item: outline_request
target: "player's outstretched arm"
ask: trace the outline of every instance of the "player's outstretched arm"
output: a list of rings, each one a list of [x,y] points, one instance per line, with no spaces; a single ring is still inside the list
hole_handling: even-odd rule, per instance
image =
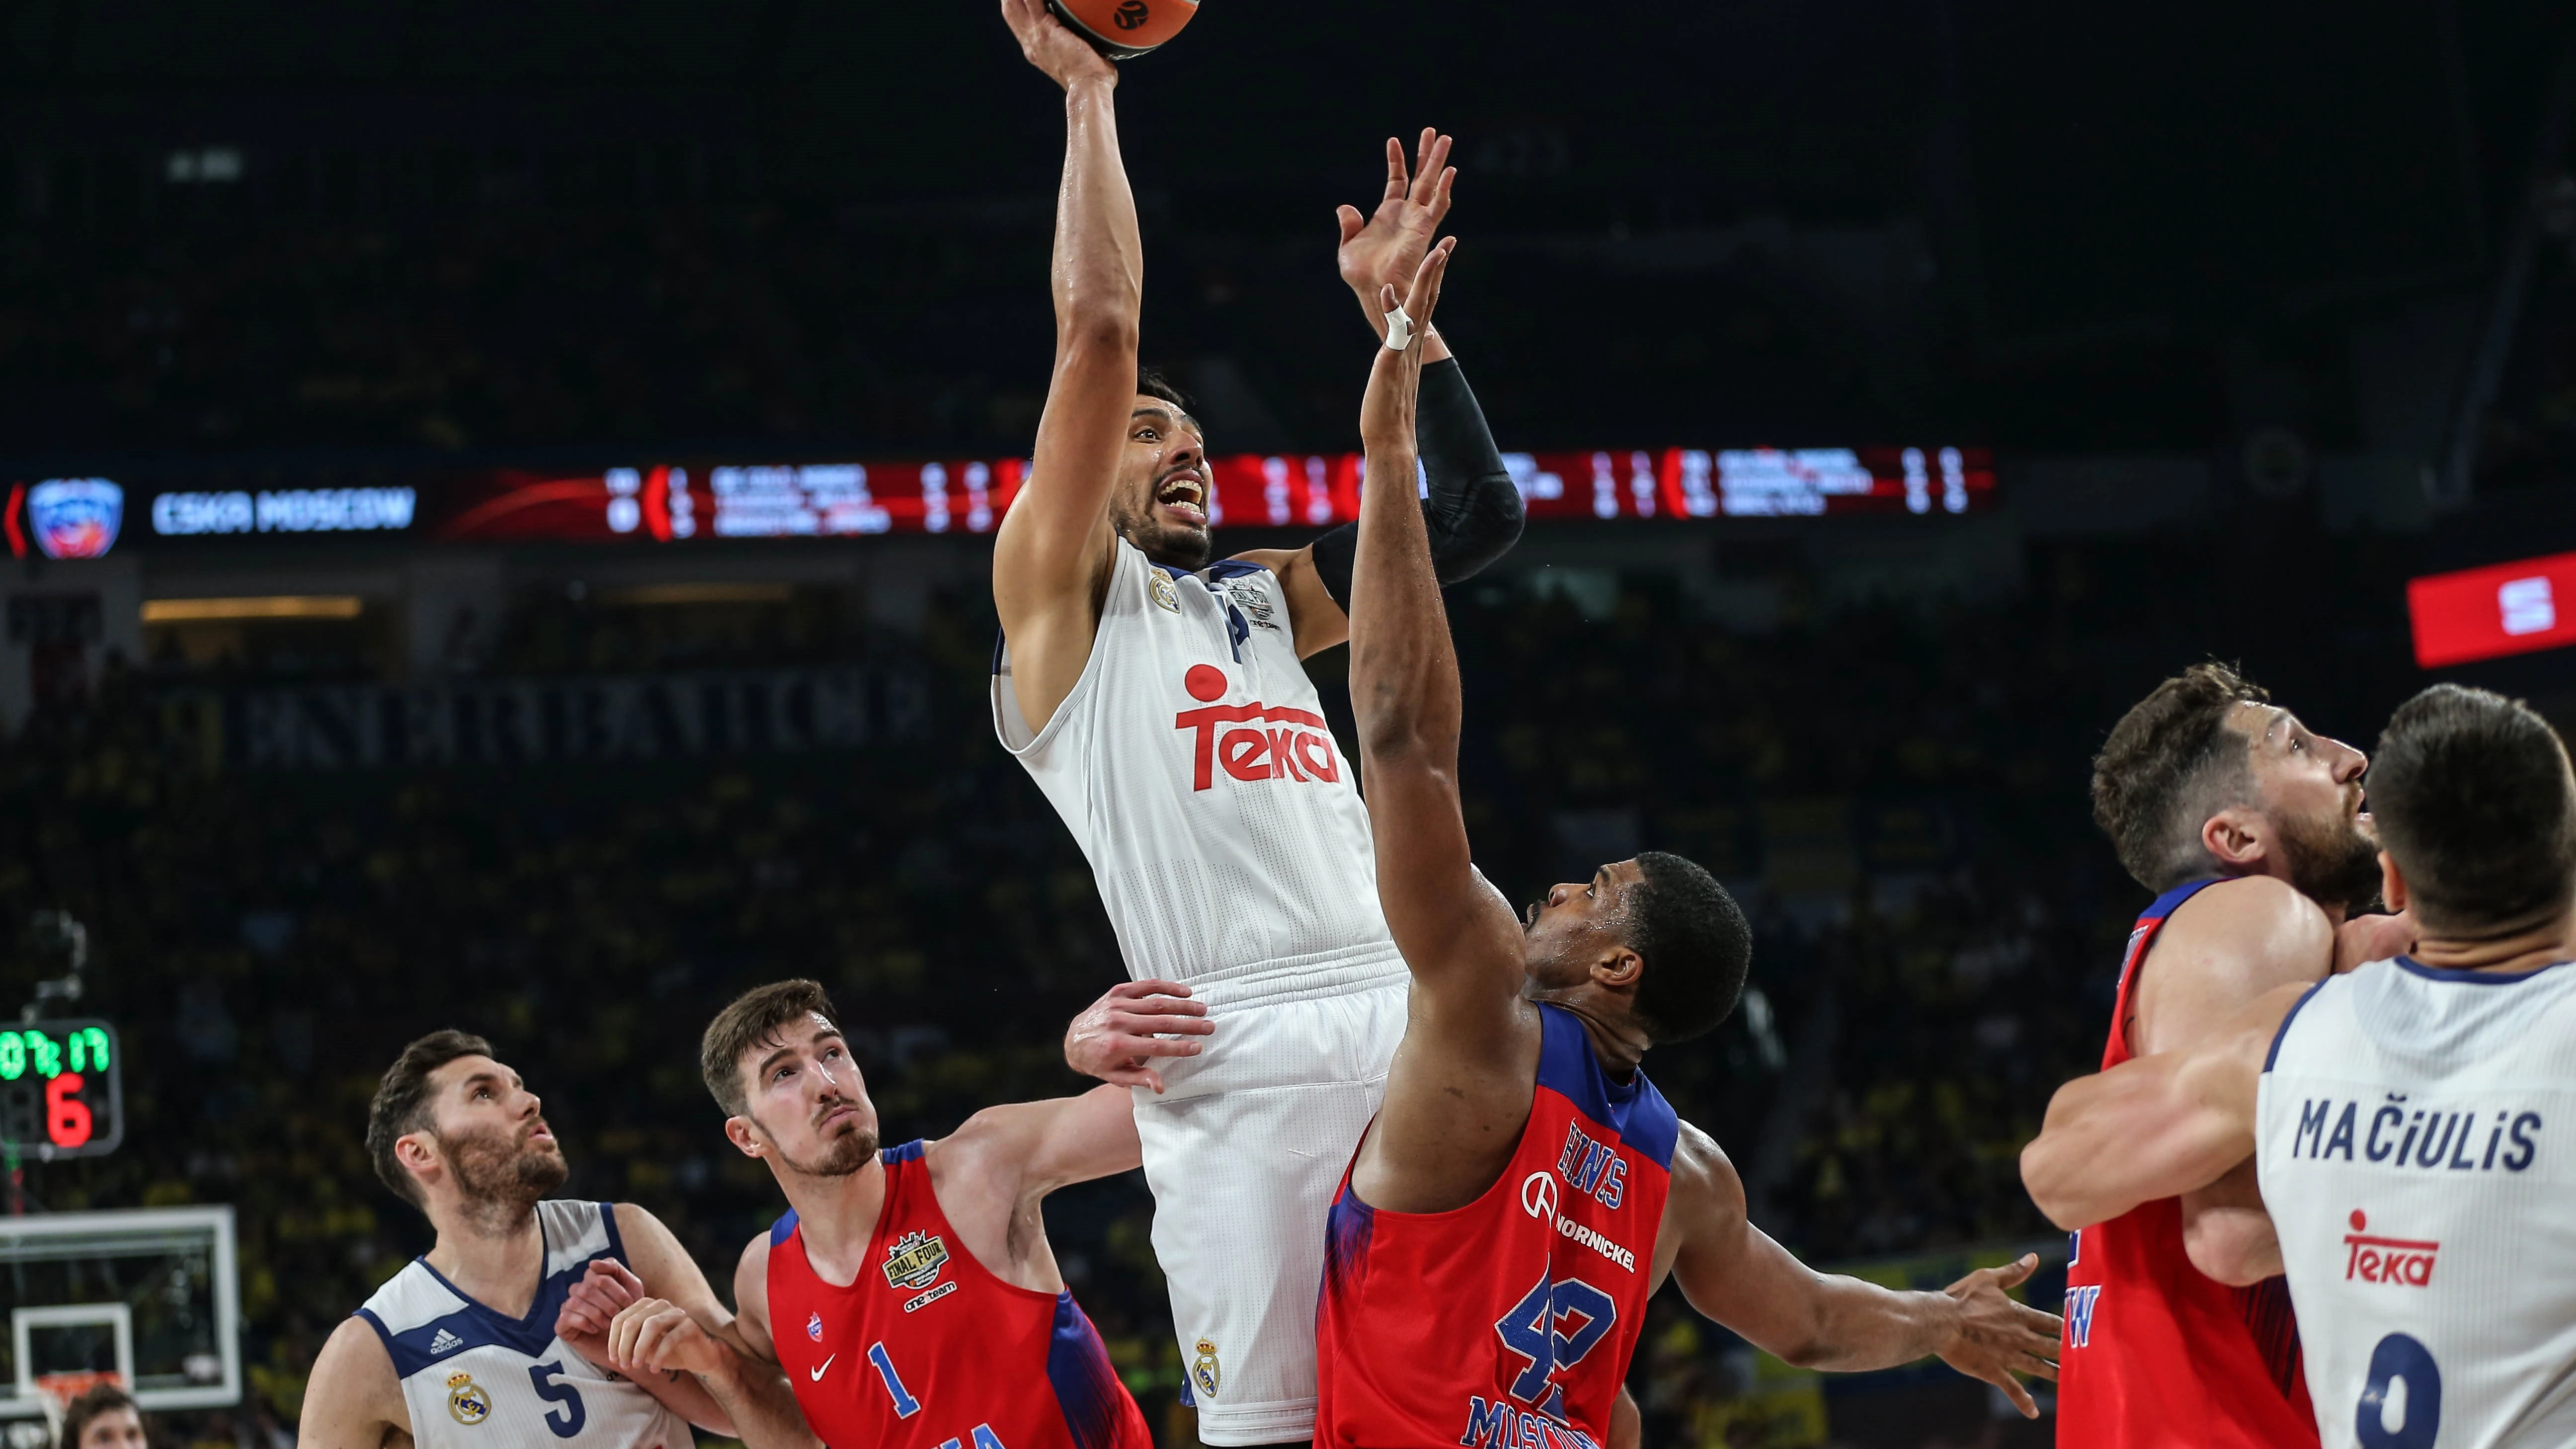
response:
[[[1715,1142],[1684,1122],[1672,1166],[1672,1188],[1658,1245],[1669,1245],[1669,1271],[1695,1309],[1791,1364],[1824,1370],[1859,1371],[1891,1367],[1936,1354],[1955,1369],[1999,1387],[2027,1417],[2036,1417],[2037,1407],[2015,1375],[2054,1379],[2061,1320],[2007,1296],[2038,1265],[2035,1257],[1970,1274],[1940,1293],[1894,1291],[1847,1276],[1817,1274],[1748,1221],[1740,1178]]]
[[[1403,350],[1380,347],[1363,405],[1362,430],[1368,463],[1353,587],[1350,685],[1362,762],[1363,796],[1372,821],[1380,898],[1394,939],[1416,981],[1416,1028],[1480,1039],[1518,999],[1522,957],[1517,920],[1473,867],[1456,780],[1462,696],[1455,654],[1416,496],[1415,400],[1421,365],[1420,326],[1430,321],[1452,243],[1433,247],[1401,306],[1417,333]],[[1382,307],[1397,310],[1397,292],[1383,288]]]
[[[1454,584],[1481,572],[1518,541],[1524,518],[1523,502],[1472,390],[1436,326],[1424,324],[1416,431],[1430,549],[1435,570],[1443,584]],[[1446,164],[1452,139],[1426,127],[1410,170],[1400,141],[1386,142],[1387,182],[1377,209],[1365,216],[1354,206],[1339,208],[1338,268],[1381,340],[1387,328],[1379,303],[1383,286],[1408,289],[1451,205],[1456,170]],[[1346,641],[1357,529],[1347,523],[1298,550],[1260,550],[1240,556],[1273,570],[1288,596],[1298,653],[1305,658]]]
[[[1065,88],[1067,139],[1051,277],[1057,325],[1057,359],[1036,441],[1031,477],[1007,513],[997,536],[994,559],[994,600],[1012,651],[1015,688],[1030,729],[1042,729],[1079,677],[1092,646],[1112,545],[1106,509],[1133,419],[1141,311],[1142,250],[1135,208],[1119,149],[1114,103],[1117,69],[1049,14],[1043,0],[1002,0],[1002,11],[1029,61]]]
[[[2022,1150],[2021,1163],[2024,1183],[2043,1213],[2059,1226],[2073,1231],[2119,1216],[2139,1204],[2208,1187],[2253,1154],[2260,1075],[2284,1020],[2311,986],[2294,983],[2261,996],[2192,1047],[2133,1059],[2112,1070],[2068,1082],[2053,1096],[2039,1137]]]
[[[398,1378],[382,1341],[366,1320],[353,1316],[342,1321],[326,1341],[313,1366],[297,1427],[297,1443],[305,1449],[408,1449],[413,1440]]]

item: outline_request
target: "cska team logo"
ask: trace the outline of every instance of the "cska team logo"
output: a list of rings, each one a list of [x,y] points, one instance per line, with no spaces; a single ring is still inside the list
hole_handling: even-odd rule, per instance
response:
[[[810,1339],[815,1342],[820,1343],[824,1335],[824,1325],[817,1310],[810,1315],[806,1330]]]
[[[949,1256],[942,1238],[916,1230],[904,1235],[889,1247],[883,1271],[891,1288],[917,1290],[927,1288],[936,1281]]]
[[[115,543],[121,523],[124,492],[116,483],[100,478],[50,480],[36,484],[26,496],[26,515],[38,545],[47,558],[59,560],[104,557]]]

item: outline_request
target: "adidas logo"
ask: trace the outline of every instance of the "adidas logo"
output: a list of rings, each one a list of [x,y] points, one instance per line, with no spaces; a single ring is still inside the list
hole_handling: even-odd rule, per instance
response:
[[[447,1354],[464,1346],[464,1342],[461,1338],[445,1328],[441,1328],[434,1337],[429,1347],[429,1352],[434,1356]]]

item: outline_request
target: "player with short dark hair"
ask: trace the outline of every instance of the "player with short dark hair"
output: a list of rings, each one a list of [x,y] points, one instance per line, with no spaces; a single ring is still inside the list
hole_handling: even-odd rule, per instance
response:
[[[2576,1113],[2576,779],[2557,734],[2527,707],[2486,692],[2439,684],[2398,709],[2381,738],[2371,778],[2386,900],[2411,912],[2422,936],[2410,952],[2270,992],[2183,1048],[2143,1056],[2060,1088],[2022,1165],[2036,1202],[2062,1226],[2092,1223],[2212,1182],[2251,1156],[2302,1328],[2312,1434],[2332,1446],[2552,1449],[2576,1441],[2576,1231],[2565,1208],[2575,1179],[2560,1137]]]
[[[2192,1044],[2262,993],[2404,945],[2411,921],[2355,914],[2378,898],[2377,850],[2360,783],[2370,761],[2360,750],[2314,732],[2235,668],[2213,660],[2164,680],[2115,724],[2094,763],[2094,817],[2131,875],[2154,896],[2129,938],[2102,1064]],[[2057,1400],[2061,1433],[2104,1449],[2158,1449],[2181,1438],[2229,1449],[2315,1442],[2299,1366],[2299,1335],[2249,1160],[2230,1176],[2178,1198],[2147,1203],[2113,1221],[2084,1225],[2075,1239]]]
[[[1733,1009],[1745,978],[1752,932],[1726,891],[1698,865],[1662,853],[1602,866],[1585,882],[1559,885],[1519,918],[1473,866],[1457,786],[1461,689],[1435,568],[1410,482],[1420,344],[1397,345],[1431,316],[1451,244],[1432,250],[1401,306],[1390,287],[1381,302],[1399,321],[1377,359],[1362,412],[1368,467],[1354,586],[1350,685],[1367,781],[1381,903],[1411,977],[1409,1016],[1381,1110],[1364,1135],[1332,1207],[1318,1332],[1320,1449],[1606,1445],[1649,1297],[1669,1274],[1696,1308],[1794,1364],[1841,1369],[1878,1369],[1935,1353],[2037,1411],[2015,1373],[2048,1377],[2058,1321],[2007,1297],[2037,1259],[1972,1273],[1944,1293],[1901,1293],[1808,1269],[1748,1222],[1742,1183],[1716,1143],[1678,1118],[1640,1068],[1649,1047],[1707,1031]]]
[[[126,1390],[113,1383],[99,1383],[72,1398],[65,1407],[55,1449],[147,1449],[149,1435],[137,1401]]]
[[[1300,547],[1217,556],[1208,437],[1180,394],[1139,368],[1144,254],[1118,141],[1115,68],[1034,0],[1001,0],[1024,54],[1064,90],[1067,139],[1052,268],[1057,354],[1028,478],[995,535],[992,588],[1003,637],[994,657],[993,724],[1085,851],[1129,975],[1067,1033],[1067,1059],[1077,1070],[1137,1089],[1136,1122],[1155,1205],[1153,1235],[1201,1441],[1230,1447],[1311,1440],[1315,1290],[1335,1177],[1377,1104],[1403,1022],[1405,973],[1376,902],[1365,809],[1303,660],[1344,641],[1356,532],[1345,524]],[[1519,538],[1523,502],[1464,375],[1435,330],[1429,334],[1418,429],[1419,503],[1437,570],[1453,583],[1485,568]],[[1426,130],[1412,158],[1388,141],[1384,190],[1372,214],[1340,208],[1338,267],[1379,334],[1378,283],[1413,275],[1451,201],[1450,139]],[[1330,523],[1328,494],[1317,479],[1280,473],[1277,486],[1297,522]]]
[[[617,1449],[675,1449],[690,1442],[689,1423],[744,1437],[760,1449],[779,1447],[778,1423],[794,1416],[783,1383],[729,1348],[705,1358],[699,1374],[653,1373],[622,1377],[610,1368],[610,1318],[577,1300],[593,1284],[623,1285],[607,1291],[677,1302],[719,1332],[730,1318],[670,1230],[638,1205],[549,1200],[569,1171],[537,1098],[478,1035],[443,1029],[408,1044],[384,1076],[369,1108],[366,1148],[386,1186],[425,1213],[438,1234],[429,1253],[407,1265],[331,1335],[316,1360],[298,1428],[306,1449],[557,1449],[566,1442]]]
[[[1152,1449],[1148,1429],[1090,1322],[1065,1286],[1046,1236],[1042,1200],[1058,1187],[1134,1169],[1141,1161],[1127,1089],[1104,1086],[1080,1097],[985,1108],[947,1137],[880,1149],[877,1113],[818,982],[793,979],[748,991],[712,1020],[702,1038],[701,1071],[737,1150],[768,1165],[791,1209],[743,1250],[734,1280],[741,1336],[752,1352],[782,1366],[812,1431],[805,1443],[883,1449]],[[684,1314],[636,1304],[619,1321],[659,1313],[684,1336],[695,1336]]]

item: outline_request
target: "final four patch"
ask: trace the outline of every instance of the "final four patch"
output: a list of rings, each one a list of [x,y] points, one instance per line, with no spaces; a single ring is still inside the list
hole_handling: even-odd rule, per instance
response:
[[[889,1247],[883,1270],[891,1288],[925,1290],[935,1282],[950,1255],[942,1238],[916,1230],[906,1234]]]

